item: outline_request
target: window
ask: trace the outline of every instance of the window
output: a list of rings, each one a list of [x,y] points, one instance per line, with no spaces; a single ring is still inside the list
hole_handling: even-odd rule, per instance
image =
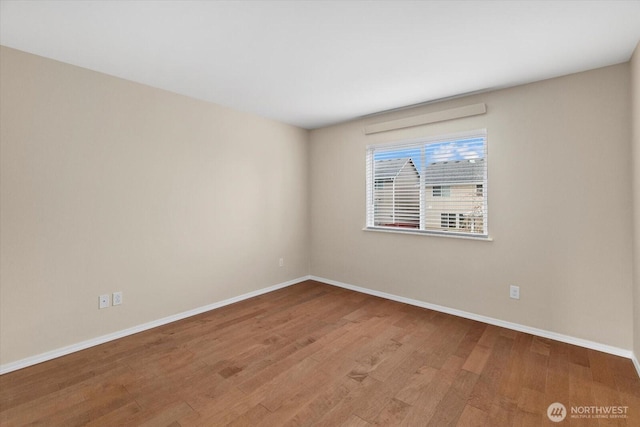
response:
[[[367,146],[367,228],[394,231],[413,231],[427,234],[468,235],[472,237],[488,237],[487,182],[487,153],[486,130],[476,132]]]
[[[450,186],[433,186],[432,193],[433,197],[450,197]]]
[[[454,213],[441,213],[441,228],[445,229],[450,228],[456,228],[456,214]]]

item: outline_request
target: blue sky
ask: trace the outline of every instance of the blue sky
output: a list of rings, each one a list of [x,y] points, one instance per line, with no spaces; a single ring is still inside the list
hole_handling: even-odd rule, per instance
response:
[[[483,150],[484,138],[475,138],[463,139],[459,140],[435,143],[428,143],[424,145],[427,164],[435,162],[451,161],[484,158],[484,148]],[[411,157],[419,171],[422,167],[420,148],[405,149],[376,153],[375,160],[402,158]]]

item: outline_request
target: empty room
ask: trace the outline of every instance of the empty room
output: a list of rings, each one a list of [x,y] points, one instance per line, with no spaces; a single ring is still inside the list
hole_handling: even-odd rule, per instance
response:
[[[97,426],[640,426],[640,1],[134,1],[0,0],[0,426]]]

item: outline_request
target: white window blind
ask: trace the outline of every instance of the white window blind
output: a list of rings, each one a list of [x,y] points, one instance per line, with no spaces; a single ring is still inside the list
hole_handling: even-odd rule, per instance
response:
[[[488,237],[487,144],[486,129],[460,134],[367,146],[367,228],[442,234],[465,235],[475,237]]]

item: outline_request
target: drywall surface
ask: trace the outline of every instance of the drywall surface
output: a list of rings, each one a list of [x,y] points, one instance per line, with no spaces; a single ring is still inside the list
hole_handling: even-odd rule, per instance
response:
[[[632,210],[631,195],[629,63],[549,80],[450,100],[401,111],[396,111],[312,131],[310,143],[311,227],[311,275],[328,279],[626,349],[632,350]],[[479,241],[430,236],[364,231],[366,212],[365,148],[370,144],[466,131],[488,129],[488,187],[489,233],[493,241]],[[366,125],[485,102],[487,114],[366,136],[363,130]],[[520,300],[510,300],[508,291],[511,284],[520,286]]]
[[[633,272],[634,288],[634,353],[637,360],[640,356],[640,42],[635,50],[630,62],[632,91],[631,89],[632,104],[631,107],[632,117],[631,121],[632,133],[632,148],[633,192],[632,197],[634,206],[633,211],[633,242],[634,246],[633,255],[634,274]]]
[[[308,131],[47,59],[2,47],[0,61],[1,154],[0,204],[0,364],[4,364],[308,275]],[[98,310],[98,295],[123,291],[123,305]]]

